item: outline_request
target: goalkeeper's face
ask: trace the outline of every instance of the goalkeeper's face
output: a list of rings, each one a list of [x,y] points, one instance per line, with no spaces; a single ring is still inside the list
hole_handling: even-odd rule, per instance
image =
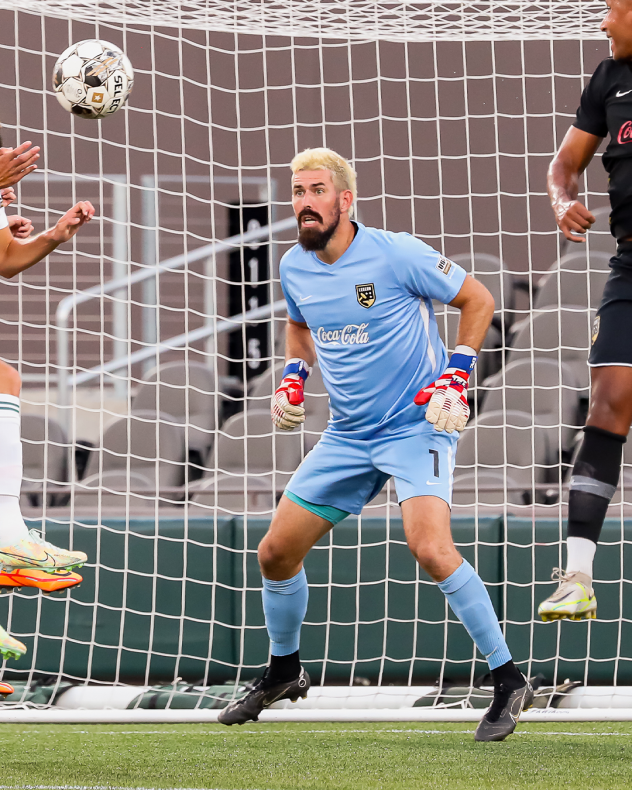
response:
[[[293,176],[293,206],[298,225],[298,241],[306,251],[323,251],[341,223],[341,197],[334,186],[331,174],[327,169],[318,171],[300,171]]]
[[[612,55],[615,60],[632,60],[632,0],[605,0],[608,7],[606,15],[601,25],[601,30],[605,32],[610,40]]]

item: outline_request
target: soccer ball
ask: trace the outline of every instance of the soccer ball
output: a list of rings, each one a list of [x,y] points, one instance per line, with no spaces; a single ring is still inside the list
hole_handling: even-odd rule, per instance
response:
[[[119,48],[106,41],[90,39],[72,45],[61,54],[55,64],[53,74],[53,89],[58,100],[65,109],[81,118],[90,119],[98,119],[112,115],[124,105],[132,89],[134,77],[130,60]]]

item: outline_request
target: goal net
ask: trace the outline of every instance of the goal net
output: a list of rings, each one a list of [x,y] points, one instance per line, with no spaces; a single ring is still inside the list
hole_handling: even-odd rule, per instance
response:
[[[595,565],[599,619],[592,623],[540,623],[536,605],[552,591],[551,569],[562,565],[569,469],[587,407],[589,331],[614,245],[607,228],[606,180],[598,156],[582,182],[582,196],[599,219],[585,247],[562,245],[545,194],[546,167],[573,118],[584,83],[609,50],[600,30],[602,2],[462,2],[226,2],[0,1],[0,92],[4,145],[31,140],[43,149],[38,171],[20,184],[16,210],[44,229],[77,199],[93,201],[97,217],[76,239],[18,278],[0,283],[0,355],[21,371],[25,476],[22,499],[25,516],[52,541],[88,552],[82,586],[47,598],[27,587],[0,598],[0,623],[29,647],[24,659],[5,663],[4,678],[16,685],[16,703],[93,706],[86,685],[109,707],[214,707],[259,674],[269,658],[255,551],[288,478],[327,425],[327,398],[318,369],[307,384],[305,427],[291,436],[272,432],[268,405],[282,364],[285,314],[278,276],[279,258],[296,240],[289,193],[289,161],[305,147],[327,145],[350,159],[359,175],[358,219],[366,225],[413,233],[464,266],[494,292],[496,311],[471,390],[473,419],[459,443],[454,486],[453,531],[458,547],[483,576],[520,669],[551,691],[569,679],[561,704],[578,708],[584,698],[571,686],[632,686],[632,651],[627,468],[607,521]],[[407,549],[393,486],[388,485],[359,517],[349,517],[318,544],[306,562],[311,597],[300,650],[324,709],[327,686],[339,705],[402,707],[442,703],[447,685],[470,688],[487,669],[437,589],[417,567]],[[68,45],[90,37],[111,41],[129,54],[137,79],[127,108],[100,122],[75,118],[60,107],[50,88],[53,62]],[[458,315],[437,304],[437,319],[447,346],[453,349]]]

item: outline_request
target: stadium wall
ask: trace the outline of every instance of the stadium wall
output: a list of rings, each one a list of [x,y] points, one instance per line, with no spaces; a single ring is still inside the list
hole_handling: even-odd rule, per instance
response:
[[[73,545],[98,559],[96,568],[84,568],[84,584],[70,595],[42,597],[29,589],[0,599],[0,618],[30,649],[20,663],[7,662],[5,679],[23,679],[58,674],[71,681],[155,683],[181,678],[190,683],[214,683],[254,677],[267,662],[268,641],[264,626],[256,548],[270,521],[236,518],[171,518],[109,518],[100,525],[90,519],[73,525]],[[407,548],[401,521],[350,517],[319,543],[306,561],[311,598],[302,637],[302,659],[316,683],[433,683],[440,675],[445,657],[444,679],[469,681],[486,672],[486,664],[474,659],[471,641],[449,610],[438,588],[420,573]],[[478,567],[506,630],[515,659],[530,676],[541,672],[550,683],[569,679],[595,683],[632,685],[632,617],[631,560],[632,521],[607,520],[596,562],[596,589],[603,615],[598,622],[547,624],[532,620],[537,603],[554,588],[547,575],[559,559],[560,521],[510,517],[454,518],[453,535],[464,556]],[[69,525],[47,521],[46,536],[59,545],[68,544]]]
[[[161,261],[228,234],[228,208],[235,203],[259,203],[259,193],[246,179],[264,176],[278,185],[275,202],[278,220],[290,215],[287,164],[297,150],[326,143],[352,159],[358,172],[360,220],[367,224],[415,233],[450,256],[473,251],[498,255],[507,270],[522,275],[532,271],[535,281],[559,255],[558,236],[545,192],[545,170],[578,105],[584,73],[590,73],[607,52],[607,41],[391,42],[298,39],[163,28],[120,31],[103,25],[99,35],[126,49],[137,75],[128,116],[121,112],[103,125],[69,118],[50,91],[50,76],[56,55],[72,42],[95,35],[94,25],[0,9],[0,50],[4,55],[0,94],[5,145],[29,139],[41,147],[46,180],[28,178],[20,185],[20,208],[40,230],[77,197],[91,199],[103,220],[82,233],[72,256],[58,250],[45,264],[21,275],[20,283],[0,283],[0,355],[21,368],[35,408],[43,399],[42,369],[56,353],[52,319],[58,301],[73,290],[87,288],[113,276],[111,183],[99,183],[99,175],[122,175],[128,184],[129,261],[147,265],[144,254],[143,178],[154,178],[159,190],[159,226],[153,243]],[[203,324],[200,262],[186,271],[163,275],[155,320],[160,340]],[[111,303],[88,302],[78,310],[73,364],[89,368],[112,355]],[[130,292],[129,337],[132,344],[142,340],[143,289],[136,285]],[[606,203],[606,178],[598,159],[589,168],[587,178],[591,209]],[[227,317],[227,255],[217,261],[217,315]],[[129,371],[133,379],[141,375],[140,365]],[[220,344],[219,371],[227,348]],[[277,261],[288,245],[279,243]],[[162,360],[181,358],[175,351]],[[291,232],[279,241],[291,242]]]

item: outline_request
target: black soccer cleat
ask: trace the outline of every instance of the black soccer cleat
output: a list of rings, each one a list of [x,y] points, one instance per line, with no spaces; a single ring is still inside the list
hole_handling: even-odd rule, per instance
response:
[[[243,724],[249,721],[258,721],[259,714],[273,703],[285,699],[289,699],[293,702],[297,701],[299,697],[306,698],[311,683],[308,673],[301,667],[300,675],[292,680],[279,683],[269,683],[267,679],[270,668],[265,669],[265,673],[248,694],[241,698],[232,702],[219,713],[218,722],[229,726],[233,724]]]
[[[534,692],[530,682],[526,680],[525,685],[515,690],[508,689],[503,685],[495,689],[493,702],[481,720],[475,732],[475,741],[501,741],[513,733],[523,710],[528,709],[533,704]]]

